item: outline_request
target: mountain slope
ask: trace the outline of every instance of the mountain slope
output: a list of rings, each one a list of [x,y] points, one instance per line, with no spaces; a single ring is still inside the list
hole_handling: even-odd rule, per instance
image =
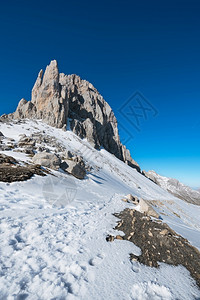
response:
[[[36,175],[26,182],[0,183],[1,224],[0,245],[1,272],[0,291],[1,298],[30,299],[185,299],[198,299],[200,295],[198,288],[186,269],[181,266],[175,267],[162,263],[158,269],[131,262],[129,258],[130,252],[138,256],[141,250],[132,243],[122,240],[115,240],[111,243],[106,242],[106,235],[117,235],[113,229],[118,221],[112,214],[127,208],[135,208],[134,204],[121,201],[124,196],[130,193],[149,201],[166,223],[200,249],[200,207],[187,203],[173,196],[115,157],[104,149],[98,150],[94,149],[87,140],[82,140],[72,132],[52,127],[40,121],[19,120],[0,123],[0,130],[4,136],[1,142],[1,152],[15,158],[22,164],[32,161],[32,156],[18,145],[23,133],[28,137],[42,135],[46,138],[46,142],[36,145],[38,149],[42,147],[60,156],[64,149],[82,156],[88,168],[87,177],[83,180],[79,180],[61,170],[50,170],[50,174],[44,177]],[[55,200],[52,206],[50,194]]]
[[[193,204],[200,205],[200,193],[197,191],[193,190],[189,187],[181,183],[177,180],[172,178],[165,177],[158,174],[154,171],[149,171],[147,172],[143,171],[144,175],[148,178],[155,182],[157,184],[162,188],[169,192],[175,196],[185,201]]]

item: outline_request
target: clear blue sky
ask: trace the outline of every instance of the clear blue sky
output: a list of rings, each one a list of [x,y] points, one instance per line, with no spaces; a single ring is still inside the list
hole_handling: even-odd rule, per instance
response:
[[[127,129],[133,137],[128,141],[127,145],[136,161],[146,170],[153,169],[163,175],[174,177],[193,187],[200,187],[200,34],[200,1],[189,0],[149,1],[59,1],[2,1],[0,12],[0,26],[1,38],[0,55],[1,65],[0,80],[1,84],[0,95],[0,114],[13,112],[22,96],[29,100],[32,87],[39,70],[47,65],[51,59],[57,59],[60,71],[68,74],[75,73],[92,82],[114,110],[121,124],[126,130],[120,129],[122,140],[127,141]],[[136,91],[140,91],[158,113],[155,117],[151,111],[147,111],[147,119],[139,117],[139,133],[129,121],[132,114],[121,114],[120,109]]]

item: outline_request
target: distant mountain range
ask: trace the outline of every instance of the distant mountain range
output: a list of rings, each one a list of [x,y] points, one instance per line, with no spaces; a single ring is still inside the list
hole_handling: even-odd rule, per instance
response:
[[[200,205],[200,189],[198,190],[194,190],[180,182],[176,179],[165,177],[158,174],[154,171],[149,171],[147,172],[143,171],[143,174],[148,178],[157,184],[161,187],[175,196],[187,202],[192,203],[198,205]]]

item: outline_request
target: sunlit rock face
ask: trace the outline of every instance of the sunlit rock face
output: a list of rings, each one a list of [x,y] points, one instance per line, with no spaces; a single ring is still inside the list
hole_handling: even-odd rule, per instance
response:
[[[41,119],[49,125],[60,128],[65,127],[68,121],[72,131],[82,138],[86,138],[92,146],[100,150],[101,146],[124,162],[140,171],[140,167],[131,157],[129,150],[127,150],[125,146],[121,144],[118,129],[116,118],[111,108],[92,84],[76,75],[66,75],[62,73],[59,73],[57,62],[58,61],[54,60],[46,67],[44,74],[42,69],[39,73],[33,88],[31,101],[27,101],[23,98],[19,103],[16,111],[12,114],[9,115],[15,119],[21,119],[25,118],[34,119]]]
[[[41,119],[50,125],[60,128],[67,122],[68,108],[68,100],[65,93],[62,89],[65,89],[59,82],[60,75],[58,69],[57,63],[54,59],[46,68],[44,75],[42,69],[39,73],[37,79],[32,90],[32,97],[31,101],[26,101],[24,98],[20,101],[16,111],[14,114],[14,118],[30,118]]]

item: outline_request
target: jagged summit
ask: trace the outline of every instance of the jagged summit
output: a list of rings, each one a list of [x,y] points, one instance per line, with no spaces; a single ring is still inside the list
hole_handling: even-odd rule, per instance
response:
[[[43,70],[40,70],[32,91],[32,96],[31,101],[27,101],[23,98],[19,103],[17,109],[13,116],[15,119],[28,118],[41,119],[48,124],[55,127],[62,128],[67,121],[68,109],[68,104],[66,92],[66,87],[62,87],[60,80],[60,75],[58,69],[57,61],[53,60],[46,68],[46,69],[43,75]]]
[[[111,108],[92,84],[76,75],[66,75],[59,72],[57,61],[53,60],[46,68],[45,73],[41,69],[32,90],[32,96],[31,101],[27,101],[23,98],[19,103],[15,112],[8,116],[15,119],[21,119],[25,118],[32,119],[41,119],[46,123],[54,127],[61,128],[67,125],[67,122],[69,122],[71,130],[82,138],[86,138],[95,148],[99,149],[101,146],[121,160],[140,171],[139,165],[131,158],[130,153],[120,141],[116,118]]]

